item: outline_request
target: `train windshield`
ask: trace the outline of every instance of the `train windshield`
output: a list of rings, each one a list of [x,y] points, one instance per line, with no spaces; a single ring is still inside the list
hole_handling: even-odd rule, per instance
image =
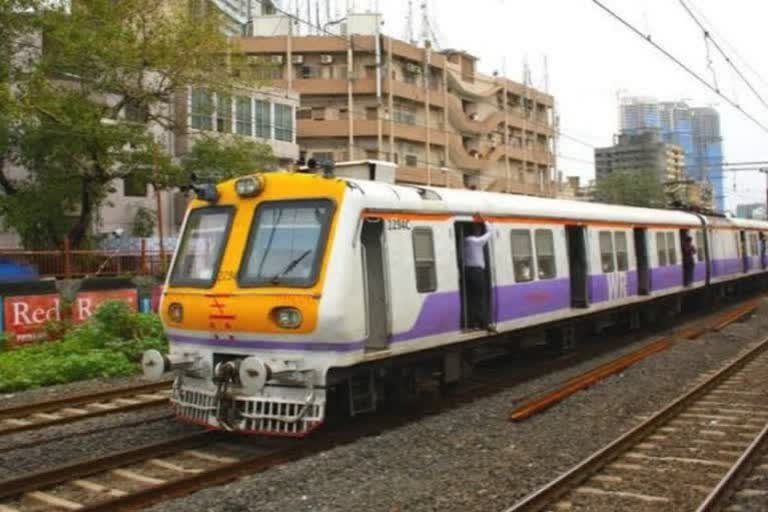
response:
[[[239,280],[241,286],[280,286],[311,287],[316,283],[325,248],[328,231],[334,208],[333,202],[327,200],[268,201],[260,205],[255,215]]]
[[[175,286],[208,287],[213,285],[217,273],[234,210],[230,207],[210,207],[193,210],[189,215],[186,227],[171,275],[170,284]]]

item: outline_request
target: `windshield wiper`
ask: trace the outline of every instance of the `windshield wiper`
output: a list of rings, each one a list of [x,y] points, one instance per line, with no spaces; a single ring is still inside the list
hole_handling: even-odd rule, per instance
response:
[[[313,251],[310,249],[304,252],[298,257],[289,263],[289,265],[281,272],[274,276],[271,280],[271,284],[278,284],[283,276],[288,273],[292,270],[305,258]]]

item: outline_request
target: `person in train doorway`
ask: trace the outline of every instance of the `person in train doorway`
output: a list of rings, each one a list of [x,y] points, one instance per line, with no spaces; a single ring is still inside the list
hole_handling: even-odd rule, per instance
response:
[[[492,227],[480,214],[476,213],[472,233],[465,236],[463,249],[465,273],[467,288],[467,303],[469,307],[469,327],[485,329],[492,333],[497,333],[496,329],[490,320],[489,297],[490,293],[489,281],[486,277],[486,264],[484,250],[492,236]],[[483,234],[483,227],[480,222],[486,227]]]
[[[689,286],[692,284],[695,264],[695,258],[696,250],[691,236],[686,234],[683,238],[682,247],[682,253],[684,277],[684,286]]]

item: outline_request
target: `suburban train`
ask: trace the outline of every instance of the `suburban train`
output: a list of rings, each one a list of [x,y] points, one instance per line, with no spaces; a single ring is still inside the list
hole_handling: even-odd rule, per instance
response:
[[[305,437],[325,422],[331,414],[355,415],[371,411],[392,398],[407,397],[425,380],[442,385],[462,381],[482,354],[502,350],[511,352],[546,343],[572,349],[582,329],[598,330],[619,323],[630,328],[676,313],[688,302],[730,294],[740,288],[764,286],[768,274],[766,248],[767,223],[683,211],[629,207],[468,190],[394,184],[393,171],[381,163],[364,162],[337,167],[336,173],[269,172],[196,188],[197,197],[190,205],[161,299],[161,314],[170,343],[169,354],[147,351],[142,361],[146,377],[156,378],[175,371],[172,400],[178,419],[225,431],[275,436]],[[492,331],[468,328],[476,301],[468,299],[462,240],[481,217],[493,230],[484,255]],[[684,266],[681,243],[688,238],[697,250]]]

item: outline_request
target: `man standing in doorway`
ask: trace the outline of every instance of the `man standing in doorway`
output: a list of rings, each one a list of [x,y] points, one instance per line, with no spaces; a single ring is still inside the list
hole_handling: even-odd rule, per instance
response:
[[[469,316],[469,328],[485,328],[494,334],[496,330],[490,321],[489,308],[489,288],[485,270],[486,266],[484,250],[492,235],[492,226],[477,213],[474,218],[477,223],[473,225],[473,233],[465,237],[463,249],[465,273],[467,289],[467,300]],[[483,222],[485,229],[485,233],[482,232],[482,227],[478,222]]]
[[[684,286],[689,286],[692,284],[694,275],[696,249],[691,236],[685,233],[683,240],[682,247],[684,278]]]

